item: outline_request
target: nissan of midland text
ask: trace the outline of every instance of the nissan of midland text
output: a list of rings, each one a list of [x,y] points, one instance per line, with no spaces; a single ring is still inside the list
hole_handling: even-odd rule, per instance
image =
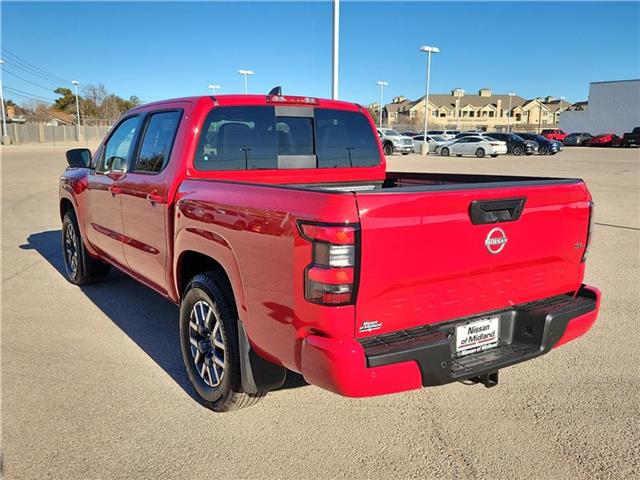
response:
[[[345,396],[362,397],[387,394],[460,381],[495,386],[500,369],[535,358],[586,333],[595,322],[600,302],[599,289],[583,284],[593,209],[590,193],[581,179],[514,176],[388,172],[374,123],[364,107],[347,102],[281,95],[277,90],[267,95],[230,95],[182,98],[138,106],[122,117],[92,155],[86,148],[67,151],[69,166],[59,180],[64,262],[69,281],[79,286],[101,280],[114,266],[180,306],[179,337],[186,373],[203,404],[219,412],[250,405],[283,384],[288,370],[298,372],[311,384]]]

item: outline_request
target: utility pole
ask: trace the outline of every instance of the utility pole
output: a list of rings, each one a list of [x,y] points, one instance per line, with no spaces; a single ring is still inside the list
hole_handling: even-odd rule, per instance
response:
[[[6,120],[5,107],[3,95],[3,89],[1,81],[1,75],[0,78],[0,102],[1,106],[2,124],[2,144],[5,145],[9,143],[8,130],[7,132]],[[0,65],[4,64],[4,61],[0,59]]]
[[[76,141],[80,141],[81,137],[80,130],[80,113],[79,109],[78,86],[79,82],[75,80],[72,80],[72,84],[73,84],[75,88],[76,106],[77,115],[76,136]]]
[[[339,27],[340,5],[339,0],[333,0],[333,34],[332,57],[332,99],[337,100],[339,97],[338,91],[339,69]]]

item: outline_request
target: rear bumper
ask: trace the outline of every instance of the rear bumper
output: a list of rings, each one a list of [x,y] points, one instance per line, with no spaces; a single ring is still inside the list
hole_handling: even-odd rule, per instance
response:
[[[583,285],[576,296],[562,295],[490,313],[500,317],[500,342],[497,348],[459,358],[453,355],[455,325],[489,316],[483,315],[367,338],[360,341],[352,339],[334,339],[312,335],[303,340],[301,352],[302,375],[310,383],[345,396],[362,397],[386,394],[459,381],[478,376],[537,357],[586,333],[594,323],[599,309],[600,293],[598,289]]]

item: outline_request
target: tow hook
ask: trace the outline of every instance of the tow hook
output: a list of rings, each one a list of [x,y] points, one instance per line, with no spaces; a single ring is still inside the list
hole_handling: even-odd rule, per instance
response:
[[[495,371],[478,376],[469,378],[469,381],[473,383],[481,383],[487,388],[495,387],[498,383],[498,371]]]

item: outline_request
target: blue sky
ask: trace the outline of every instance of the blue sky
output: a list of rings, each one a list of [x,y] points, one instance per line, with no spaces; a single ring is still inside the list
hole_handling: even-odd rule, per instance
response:
[[[285,93],[329,97],[331,90],[331,26],[332,10],[330,2],[234,3],[2,3],[2,48],[55,76],[88,84],[100,83],[121,96],[137,95],[145,101],[206,93],[209,82],[222,85],[221,93],[242,92],[243,84],[237,69],[251,69],[256,72],[249,82],[250,93],[266,93],[274,85],[282,85]],[[497,93],[513,91],[524,97],[562,95],[573,101],[586,99],[589,81],[640,78],[640,2],[501,3],[341,2],[340,98],[365,104],[378,100],[377,80],[388,80],[385,101],[398,94],[416,98],[424,92],[425,56],[417,50],[422,43],[438,46],[442,52],[433,58],[431,92],[442,93],[459,86],[469,93],[487,85]],[[49,99],[56,95],[42,87],[56,88],[56,82],[26,73],[3,52],[4,66],[3,85]],[[17,101],[24,100],[6,91],[4,95]],[[16,79],[15,73],[32,82]]]

